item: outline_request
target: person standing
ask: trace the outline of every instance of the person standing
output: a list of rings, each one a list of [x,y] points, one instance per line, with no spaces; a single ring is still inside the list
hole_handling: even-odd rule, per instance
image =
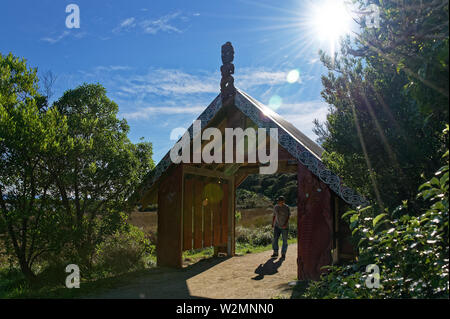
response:
[[[278,252],[279,248],[278,243],[280,235],[282,236],[282,247],[281,249],[282,259],[285,259],[288,245],[288,229],[289,223],[290,211],[289,207],[285,204],[285,200],[284,196],[279,196],[277,199],[277,205],[275,205],[273,215],[272,226],[274,230],[274,236],[272,245],[273,249],[273,255],[270,257],[274,258],[278,257]]]

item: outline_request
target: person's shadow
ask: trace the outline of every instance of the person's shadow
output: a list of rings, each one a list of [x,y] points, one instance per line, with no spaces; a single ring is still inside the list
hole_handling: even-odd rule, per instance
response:
[[[260,264],[255,270],[256,276],[251,279],[256,280],[261,280],[263,279],[265,275],[272,275],[278,272],[278,268],[283,264],[284,259],[280,258],[275,262],[276,259],[272,258],[271,258],[264,263],[266,264]]]

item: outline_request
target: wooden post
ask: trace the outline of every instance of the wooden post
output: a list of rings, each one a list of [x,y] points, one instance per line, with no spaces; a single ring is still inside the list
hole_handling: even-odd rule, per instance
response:
[[[334,226],[333,239],[334,246],[333,244],[333,255],[332,253],[333,264],[335,264],[339,263],[340,246],[339,239],[339,221],[340,217],[339,212],[339,200],[337,196],[333,195],[334,205],[333,204],[334,210],[334,215],[333,222]]]
[[[317,280],[322,272],[321,267],[331,264],[331,253],[333,226],[332,219],[333,213],[331,205],[331,192],[326,184],[322,182],[307,169],[304,165],[299,162],[298,165],[298,255],[298,280]]]
[[[184,181],[183,204],[183,250],[189,250],[193,247],[192,243],[193,239],[193,221],[192,223],[193,217],[193,179],[184,177]]]
[[[227,250],[227,256],[235,256],[235,191],[236,193],[235,184],[235,179],[234,175],[228,184],[228,197],[229,201],[228,206],[228,227]]]
[[[203,207],[203,192],[204,184],[202,180],[196,177],[194,181],[194,234],[193,238],[194,238],[193,248],[198,249],[203,247],[203,231],[202,227],[203,221],[202,215]]]
[[[182,165],[178,165],[169,170],[166,177],[161,180],[158,193],[158,225],[157,248],[157,262],[158,266],[182,267],[182,224],[182,202],[183,182]]]

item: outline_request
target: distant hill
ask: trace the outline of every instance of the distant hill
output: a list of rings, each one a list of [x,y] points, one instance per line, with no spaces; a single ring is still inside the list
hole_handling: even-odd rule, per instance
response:
[[[238,187],[237,195],[238,205],[242,205],[240,201],[248,199],[247,203],[258,198],[262,201],[269,201],[275,204],[277,196],[283,195],[286,199],[286,204],[290,206],[296,206],[297,202],[297,174],[285,174],[263,175],[254,174],[256,175],[249,175],[245,181]],[[245,190],[254,193],[253,200],[249,193],[242,192]],[[261,206],[253,206],[256,207],[263,207]]]
[[[286,204],[290,206],[297,206],[297,174],[284,174],[262,175],[255,174],[253,175],[249,175],[243,183],[239,187],[236,192],[237,208],[243,209],[250,208],[264,208],[274,205],[278,196],[283,195],[286,199]],[[157,205],[153,204],[140,211],[144,211],[148,212],[157,210]]]

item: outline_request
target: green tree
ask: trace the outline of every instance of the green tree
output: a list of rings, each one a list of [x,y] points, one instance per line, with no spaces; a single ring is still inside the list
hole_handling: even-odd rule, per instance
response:
[[[143,177],[153,168],[151,144],[146,142],[135,144],[131,143],[127,136],[129,128],[125,120],[117,119],[118,106],[106,96],[106,91],[100,84],[85,84],[75,89],[67,91],[59,100],[54,103],[54,108],[67,119],[68,130],[66,142],[48,158],[49,170],[58,192],[63,208],[73,224],[75,249],[74,255],[80,257],[82,265],[90,266],[96,246],[108,236],[114,233],[121,227],[122,219],[120,213],[128,211],[131,207],[127,200],[141,182]]]
[[[421,172],[428,175],[437,169],[446,144],[440,133],[448,119],[448,1],[367,1],[379,5],[381,21],[379,28],[368,28],[362,22],[360,35],[352,42],[348,39],[342,42],[340,54],[331,57],[322,52],[320,58],[329,71],[328,75],[322,77],[324,88],[322,95],[331,106],[326,122],[321,124],[316,121],[315,131],[326,151],[323,157],[325,163],[345,179],[347,184],[372,199],[381,207],[394,207],[402,200],[408,200],[414,205],[415,191],[419,185]],[[358,1],[363,10],[365,1]]]
[[[0,56],[0,239],[5,245],[7,254],[14,257],[28,281],[34,281],[36,274],[35,261],[49,263],[53,260],[77,262],[86,267],[90,266],[96,247],[112,234],[126,230],[124,213],[129,211],[134,203],[128,199],[142,179],[153,167],[151,143],[142,141],[134,145],[127,137],[129,128],[125,120],[117,119],[118,106],[106,96],[106,90],[100,85],[84,85],[66,92],[53,106],[49,106],[47,98],[40,95],[36,70],[27,68],[26,61],[10,55]]]
[[[326,123],[316,123],[316,130],[325,149],[324,161],[344,178],[346,182],[374,201],[374,206],[348,212],[345,216],[352,230],[352,238],[359,253],[356,263],[330,267],[318,282],[312,282],[304,296],[316,298],[448,298],[448,117],[448,1],[402,1],[388,0],[384,1],[367,1],[368,4],[376,4],[380,9],[381,22],[379,28],[368,28],[362,22],[362,30],[353,43],[347,38],[342,44],[341,53],[331,57],[321,52],[321,59],[330,71],[322,79],[324,87],[322,94],[331,107]],[[381,289],[368,289],[364,283],[368,275],[365,271],[367,264],[377,264],[381,273]],[[424,185],[422,176],[434,176]],[[358,1],[362,10],[366,1]],[[442,156],[446,160],[442,168]]]
[[[48,251],[57,251],[60,247],[62,233],[57,227],[61,216],[51,196],[52,181],[47,171],[43,158],[43,154],[56,145],[66,128],[66,121],[55,111],[45,111],[42,107],[44,99],[37,93],[37,83],[36,70],[27,68],[26,61],[15,57],[11,54],[4,56],[0,54],[0,207],[0,234],[5,233],[4,242],[7,252],[16,257],[23,274],[31,281],[35,276],[33,265],[39,256]]]
[[[449,206],[448,189],[449,175],[448,150],[444,155],[444,165],[436,171],[433,177],[419,187],[418,199],[424,202],[425,209],[413,212],[406,200],[391,213],[386,210],[374,218],[368,217],[367,211],[373,208],[369,206],[361,210],[347,212],[343,217],[348,221],[352,230],[353,239],[357,244],[359,255],[357,262],[349,265],[329,267],[330,272],[322,276],[320,281],[311,283],[306,292],[305,297],[316,298],[449,298]],[[376,264],[379,268],[379,280],[380,286],[376,289],[367,288],[366,283],[369,274],[365,272],[368,264]],[[444,134],[448,135],[448,124]]]

